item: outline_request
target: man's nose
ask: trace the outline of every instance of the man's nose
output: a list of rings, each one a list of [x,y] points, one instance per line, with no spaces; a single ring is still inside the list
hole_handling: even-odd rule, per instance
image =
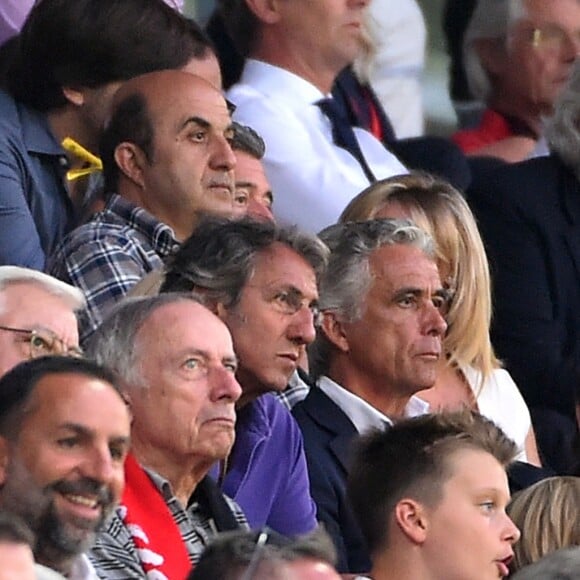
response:
[[[288,333],[287,335],[290,340],[306,345],[311,343],[315,339],[316,333],[314,322],[314,314],[308,306],[304,305],[292,315],[292,319],[288,329]]]

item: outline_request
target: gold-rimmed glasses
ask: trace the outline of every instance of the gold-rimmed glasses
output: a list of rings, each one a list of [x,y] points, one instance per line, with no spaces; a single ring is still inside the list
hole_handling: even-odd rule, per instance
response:
[[[59,337],[53,332],[47,329],[24,329],[5,326],[0,326],[0,330],[11,332],[18,333],[24,336],[29,347],[29,358],[32,359],[52,355],[61,355],[79,358],[83,356],[82,350],[78,347],[70,347]]]

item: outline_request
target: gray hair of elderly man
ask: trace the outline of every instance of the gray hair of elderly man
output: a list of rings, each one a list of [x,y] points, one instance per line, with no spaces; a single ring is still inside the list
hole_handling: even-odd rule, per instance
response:
[[[79,289],[44,273],[34,270],[17,266],[0,266],[0,293],[10,286],[18,284],[31,284],[43,290],[47,293],[62,299],[73,310],[80,310],[85,306],[86,302],[83,292]]]
[[[142,376],[140,369],[141,358],[147,354],[140,351],[138,336],[140,330],[157,310],[167,305],[176,303],[189,302],[205,305],[204,298],[194,293],[169,293],[156,296],[141,298],[127,298],[120,302],[111,312],[90,338],[85,352],[87,357],[108,368],[116,374],[125,388],[145,388],[149,386],[146,378]]]
[[[580,546],[575,546],[558,550],[547,555],[536,562],[521,569],[512,576],[510,576],[511,580],[577,580],[580,576]]]
[[[381,247],[402,244],[418,248],[435,262],[435,244],[428,234],[408,220],[377,219],[358,222],[348,222],[331,226],[322,231],[318,236],[331,249],[328,265],[320,281],[319,294],[319,306],[321,311],[334,311],[343,321],[354,322],[362,316],[365,299],[372,282],[372,275],[369,260],[372,253]],[[315,340],[308,350],[311,374],[315,379],[328,370],[329,358],[332,348],[323,331],[319,329]]]
[[[576,176],[580,181],[580,62],[577,61],[567,86],[558,100],[555,107],[555,113],[548,123],[546,130],[546,135],[551,151],[557,154],[568,167],[574,171]]]
[[[490,77],[482,64],[474,43],[479,39],[504,39],[508,43],[508,34],[511,24],[526,15],[525,0],[478,0],[465,34],[463,49],[465,74],[471,91],[475,98],[485,102],[490,94],[492,87]]]

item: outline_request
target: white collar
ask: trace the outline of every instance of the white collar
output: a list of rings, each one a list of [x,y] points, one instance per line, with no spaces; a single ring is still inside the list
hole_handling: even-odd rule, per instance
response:
[[[392,425],[392,420],[367,402],[330,379],[326,376],[321,376],[318,381],[318,387],[346,414],[357,430],[359,434],[363,434],[372,429],[384,430],[385,427]],[[412,417],[422,415],[429,412],[429,404],[417,397],[412,395],[405,409],[405,417]]]

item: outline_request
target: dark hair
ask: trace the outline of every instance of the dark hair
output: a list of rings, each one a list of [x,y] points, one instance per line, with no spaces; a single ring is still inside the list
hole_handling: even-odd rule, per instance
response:
[[[155,70],[183,68],[192,58],[203,58],[210,48],[209,41],[197,24],[181,15],[162,0],[39,0],[32,9],[21,31],[18,53],[13,61],[9,76],[9,90],[17,100],[39,111],[48,111],[64,106],[67,102],[61,88],[66,86],[95,88],[111,82],[125,80]]]
[[[232,126],[234,131],[231,143],[231,147],[234,151],[239,150],[246,153],[259,160],[265,155],[265,143],[261,136],[252,128],[233,121]]]
[[[404,420],[383,432],[374,433],[362,438],[356,450],[352,467],[349,473],[347,489],[351,505],[372,554],[387,546],[389,522],[395,507],[402,497],[409,495],[433,507],[441,498],[444,484],[452,475],[453,471],[450,459],[457,451],[466,449],[479,450],[489,453],[504,467],[513,461],[517,450],[516,445],[491,421],[474,412],[466,411],[452,413],[447,412]]]
[[[17,439],[23,418],[27,410],[27,404],[37,384],[46,376],[56,374],[74,374],[96,379],[108,383],[118,392],[117,379],[111,371],[89,360],[59,356],[48,356],[20,363],[0,378],[0,436],[10,439]]]
[[[144,95],[140,93],[133,93],[118,103],[113,110],[111,119],[105,128],[101,139],[99,148],[103,166],[105,192],[110,193],[116,192],[120,175],[120,171],[115,159],[115,151],[118,145],[126,141],[133,143],[141,148],[149,164],[153,158],[153,149],[154,131]]]
[[[21,518],[14,514],[0,511],[0,543],[7,542],[18,544],[24,544],[32,547],[35,541],[33,532],[25,523]]]
[[[194,290],[203,291],[210,302],[221,302],[228,308],[236,305],[246,284],[253,272],[257,255],[278,243],[288,246],[310,264],[314,271],[318,280],[325,268],[328,254],[327,248],[316,236],[299,232],[296,228],[282,227],[270,222],[261,222],[248,218],[232,221],[221,218],[208,217],[201,221],[192,234],[183,244],[167,265],[165,279],[159,292],[190,291]]]
[[[225,28],[235,47],[241,56],[245,58],[250,54],[253,47],[253,42],[258,38],[260,21],[248,6],[246,0],[218,0],[218,10]]]
[[[260,531],[238,531],[222,534],[211,542],[190,574],[187,580],[235,580],[241,578],[248,569],[254,565],[252,579],[264,577],[261,563],[269,563],[269,571],[274,574],[280,563],[306,559],[321,561],[333,566],[336,559],[335,549],[329,536],[321,527],[312,533],[292,539],[283,536],[268,528]]]

